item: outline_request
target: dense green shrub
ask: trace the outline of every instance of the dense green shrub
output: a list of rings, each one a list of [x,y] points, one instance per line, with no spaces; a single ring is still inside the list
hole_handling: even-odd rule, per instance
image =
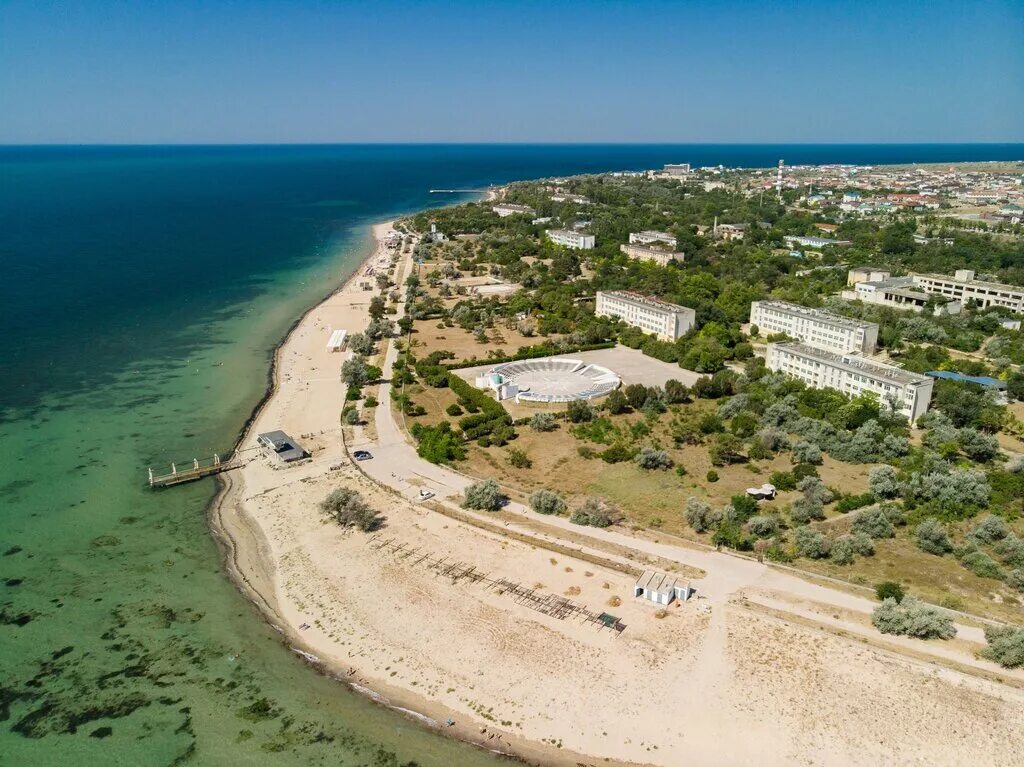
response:
[[[532,461],[523,450],[516,448],[509,448],[507,455],[507,459],[510,465],[514,467],[523,469],[532,467]]]
[[[563,498],[555,492],[544,489],[540,489],[533,492],[529,497],[529,504],[534,511],[541,514],[550,515],[555,515],[563,513],[566,509],[566,504]]]
[[[463,409],[456,403],[452,403],[447,406],[445,410],[446,414],[453,417],[457,417],[463,415],[464,413]]]
[[[892,598],[887,598],[872,612],[872,622],[879,631],[885,634],[903,635],[924,639],[940,638],[949,639],[956,635],[956,630],[950,617],[927,605],[907,595],[899,602]]]
[[[644,447],[634,456],[634,460],[640,468],[649,470],[660,469],[669,469],[675,464],[665,450],[659,450],[649,447]]]
[[[555,417],[549,413],[538,413],[531,418],[529,422],[531,429],[538,432],[550,432],[557,428],[557,423]]]
[[[820,559],[828,556],[830,548],[828,541],[822,533],[812,530],[808,527],[801,527],[796,530],[794,537],[796,551],[799,556],[815,559]]]
[[[778,491],[788,491],[796,489],[797,481],[792,472],[784,472],[776,471],[771,474],[768,481],[775,486]]]
[[[575,400],[569,403],[566,412],[569,421],[573,423],[583,423],[588,422],[594,419],[594,413],[592,408],[587,402],[580,400]]]
[[[996,515],[989,515],[969,533],[969,537],[982,543],[992,544],[1006,537],[1009,533],[1009,529],[1004,520]]]
[[[412,435],[417,441],[417,452],[419,456],[430,462],[439,464],[448,463],[464,459],[466,454],[462,438],[456,433],[452,431],[451,424],[445,420],[433,426],[428,426],[418,423],[413,424],[411,431]]]
[[[893,526],[883,509],[878,507],[863,510],[857,514],[852,524],[852,531],[862,533],[874,539],[892,538],[896,533]]]
[[[779,521],[776,516],[768,515],[757,515],[751,517],[747,522],[747,528],[750,533],[760,538],[767,538],[776,534],[779,529]]]
[[[875,501],[875,496],[869,492],[859,495],[851,495],[840,498],[835,504],[835,508],[837,512],[845,513],[862,508],[871,504]]]
[[[937,519],[931,517],[924,519],[916,528],[916,544],[922,551],[940,556],[952,550],[953,547],[944,525]]]
[[[981,551],[977,550],[971,550],[963,553],[960,557],[960,561],[963,566],[979,577],[1003,580],[1004,575],[997,562],[988,555]]]
[[[1010,626],[985,626],[985,636],[989,646],[980,652],[982,656],[997,663],[1006,668],[1018,668],[1024,665],[1024,629]]]
[[[576,524],[597,527],[607,527],[614,523],[617,513],[617,509],[606,502],[596,498],[587,498],[572,514],[569,520]]]
[[[885,581],[878,584],[875,589],[876,595],[880,602],[887,599],[891,599],[898,603],[902,601],[905,595],[903,588],[899,583],[891,581]]]
[[[697,498],[691,496],[687,500],[685,508],[685,518],[690,527],[699,533],[704,533],[721,523],[722,517],[721,512],[713,512],[709,504]]]
[[[469,485],[464,492],[464,500],[462,505],[466,508],[487,511],[495,511],[501,508],[507,500],[498,483],[492,479],[485,479]]]
[[[369,507],[358,491],[350,488],[340,488],[331,492],[320,504],[320,509],[335,522],[343,527],[355,527],[367,533],[377,528],[381,521],[376,511]]]

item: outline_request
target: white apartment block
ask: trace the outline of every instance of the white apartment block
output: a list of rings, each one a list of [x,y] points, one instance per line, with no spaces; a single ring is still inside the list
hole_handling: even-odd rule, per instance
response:
[[[620,251],[625,254],[631,259],[645,261],[652,261],[664,266],[673,261],[683,262],[684,258],[684,254],[682,253],[634,244],[620,244]]]
[[[657,231],[648,230],[629,234],[629,244],[647,245],[658,242],[663,243],[673,249],[677,247],[677,238],[669,233]]]
[[[595,239],[594,235],[571,230],[546,230],[545,234],[550,241],[556,244],[567,248],[576,249],[593,249],[595,245]]]
[[[965,269],[956,271],[953,277],[935,274],[912,274],[914,285],[927,293],[940,295],[963,304],[974,300],[980,307],[1000,306],[1019,314],[1024,314],[1024,288],[997,283],[975,280],[975,271]]]
[[[596,298],[595,315],[618,318],[629,324],[666,341],[674,341],[688,332],[695,325],[695,313],[693,309],[630,291],[598,291]]]
[[[500,217],[505,217],[516,214],[526,214],[532,216],[536,216],[536,211],[531,207],[523,205],[508,203],[500,203],[492,206],[492,211]]]
[[[675,164],[665,164],[663,167],[663,172],[671,176],[685,176],[691,173],[691,165],[688,163],[677,163]]]
[[[754,301],[751,306],[750,323],[757,326],[763,336],[781,332],[812,347],[842,354],[851,353],[873,354],[876,348],[879,328],[877,324],[844,317],[825,310],[810,308],[783,301]]]
[[[852,398],[867,393],[876,395],[883,405],[891,405],[912,423],[927,411],[931,399],[934,379],[907,371],[895,366],[869,360],[857,355],[849,354],[845,355],[813,348],[801,343],[768,344],[766,363],[769,370],[784,373],[802,381],[813,389],[832,388]]]

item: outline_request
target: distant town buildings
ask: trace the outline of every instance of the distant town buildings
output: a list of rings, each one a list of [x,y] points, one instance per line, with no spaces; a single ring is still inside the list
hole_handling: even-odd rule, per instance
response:
[[[548,239],[555,244],[572,249],[593,249],[595,245],[595,237],[591,234],[587,234],[577,231],[560,229],[562,230],[547,230],[545,233]]]
[[[536,216],[536,211],[531,207],[523,205],[508,203],[499,203],[492,206],[492,211],[500,217],[505,217],[517,214],[523,214],[532,216]]]
[[[584,205],[592,204],[590,199],[581,195],[577,195],[560,193],[556,193],[549,198],[555,202],[562,202],[569,201],[577,204]]]
[[[598,291],[595,311],[598,316],[618,318],[630,325],[652,334],[665,341],[674,341],[685,334],[694,326],[696,317],[693,309],[630,291]]]
[[[649,245],[653,243],[662,243],[673,249],[677,248],[677,239],[674,235],[664,232],[648,230],[629,234],[629,244]]]
[[[913,422],[926,412],[930,403],[934,382],[932,378],[907,371],[895,366],[870,360],[855,354],[840,354],[815,348],[799,343],[773,343],[768,345],[766,363],[769,370],[785,373],[816,389],[831,388],[853,398],[865,393],[876,395],[883,404],[887,404]]]
[[[657,263],[662,266],[666,266],[673,261],[682,262],[685,254],[665,249],[635,244],[620,244],[620,251],[635,260],[650,261]]]
[[[842,354],[849,353],[872,354],[875,350],[879,331],[878,324],[847,318],[825,310],[811,308],[783,301],[754,301],[751,306],[750,323],[757,326],[763,335],[782,333],[809,346]]]

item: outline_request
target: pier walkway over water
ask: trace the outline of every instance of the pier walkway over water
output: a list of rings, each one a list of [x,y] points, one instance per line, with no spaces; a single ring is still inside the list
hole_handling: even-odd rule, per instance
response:
[[[151,466],[148,471],[148,483],[150,488],[156,488],[167,487],[197,480],[226,471],[241,467],[244,462],[239,455],[229,455],[226,460],[222,459],[219,454],[214,454],[212,458],[202,459],[194,458],[190,464],[182,464],[182,469],[175,463],[170,463],[171,473],[157,474]]]

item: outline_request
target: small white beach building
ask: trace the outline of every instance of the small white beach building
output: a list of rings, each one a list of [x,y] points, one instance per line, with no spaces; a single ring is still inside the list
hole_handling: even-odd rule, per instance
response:
[[[666,574],[655,571],[644,571],[638,579],[634,587],[634,597],[646,599],[657,604],[667,605],[676,599],[684,602],[693,594],[689,582],[681,582],[677,579]]]

